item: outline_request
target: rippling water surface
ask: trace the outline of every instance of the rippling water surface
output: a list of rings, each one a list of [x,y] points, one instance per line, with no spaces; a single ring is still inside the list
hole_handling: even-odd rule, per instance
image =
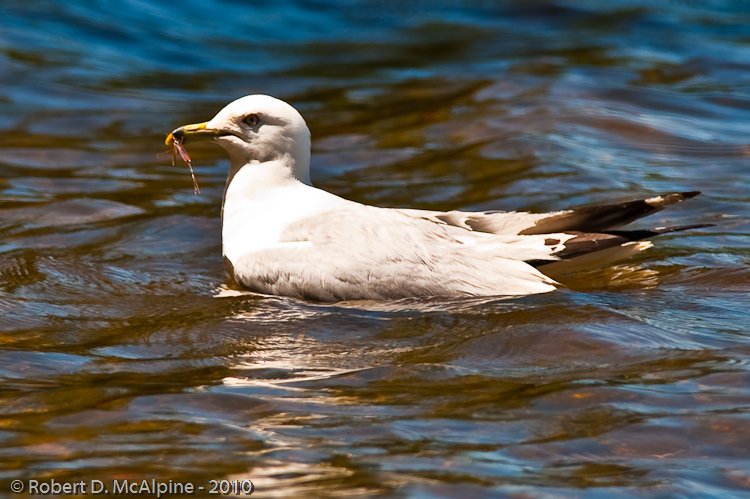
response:
[[[239,1],[4,1],[0,7],[0,495],[9,493],[10,480],[66,481],[168,479],[208,487],[210,479],[252,479],[258,497],[550,498],[750,497],[750,461],[750,3],[738,1],[563,1],[326,2],[281,0],[262,7]],[[162,154],[165,133],[181,124],[207,120],[226,103],[247,93],[271,93],[300,108],[313,132],[313,181],[322,188],[368,204],[439,209],[554,210],[678,190],[702,190],[704,195],[654,216],[640,226],[713,222],[716,227],[660,237],[652,250],[618,266],[572,277],[562,292],[510,300],[439,300],[323,305],[270,297],[213,298],[224,277],[220,251],[220,201],[228,164],[223,151],[206,145],[191,148],[203,194],[194,196],[188,170]]]

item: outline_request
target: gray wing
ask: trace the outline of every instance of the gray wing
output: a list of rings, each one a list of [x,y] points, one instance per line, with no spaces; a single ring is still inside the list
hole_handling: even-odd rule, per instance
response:
[[[614,261],[631,255],[650,246],[632,244],[661,234],[711,226],[710,224],[702,224],[655,228],[647,230],[615,230],[631,222],[662,210],[671,205],[698,196],[699,191],[667,193],[644,199],[612,204],[592,206],[557,212],[537,214],[518,212],[421,212],[417,210],[401,210],[413,216],[425,216],[436,222],[469,230],[502,235],[548,235],[547,243],[556,246],[549,256],[537,259],[530,256],[524,260],[536,267],[540,267],[546,275],[557,276],[557,268],[574,269],[580,264],[590,265]],[[548,266],[560,260],[576,260],[576,266]],[[600,252],[603,259],[581,257]],[[562,241],[557,239],[560,233],[567,235]],[[627,251],[619,251],[621,246]],[[611,259],[606,255],[615,255]]]
[[[521,212],[501,212],[497,211],[471,212],[454,211],[444,212],[413,210],[400,210],[412,216],[422,216],[431,218],[435,221],[475,231],[507,235],[515,234],[527,235],[565,232],[596,233],[617,229],[634,221],[662,210],[671,205],[698,195],[699,191],[667,193],[649,198],[619,203],[593,206],[555,212],[538,214]]]
[[[533,254],[540,258],[549,258],[556,248],[545,243],[546,236],[501,236],[478,232],[396,210],[354,204],[300,220],[284,229],[279,246],[242,256],[234,264],[235,279],[248,289],[264,293],[285,295],[320,301],[335,301],[361,299],[391,299],[420,296],[514,295],[544,292],[555,289],[555,282],[522,260]]]

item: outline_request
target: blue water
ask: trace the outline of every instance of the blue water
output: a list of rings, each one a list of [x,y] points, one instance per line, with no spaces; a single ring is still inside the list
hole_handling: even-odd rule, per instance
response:
[[[750,329],[750,224],[750,3],[742,1],[534,1],[352,2],[280,1],[260,6],[238,1],[5,2],[0,5],[0,427],[0,495],[9,495],[11,480],[80,481],[172,480],[210,488],[210,480],[253,480],[257,497],[750,498]],[[229,163],[221,149],[190,148],[202,194],[196,197],[185,165],[173,165],[163,139],[175,126],[208,120],[229,101],[250,93],[267,93],[287,100],[301,111],[313,132],[313,183],[366,204],[434,209],[560,210],[575,205],[621,201],[671,191],[702,190],[701,196],[652,216],[638,226],[711,223],[716,227],[659,237],[650,251],[618,265],[570,277],[560,292],[511,300],[409,300],[397,303],[324,306],[276,297],[213,298],[225,281],[220,246],[220,199]]]

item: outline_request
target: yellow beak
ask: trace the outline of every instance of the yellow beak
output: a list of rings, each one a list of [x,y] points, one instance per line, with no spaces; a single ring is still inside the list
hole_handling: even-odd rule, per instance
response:
[[[183,144],[190,138],[201,139],[205,140],[217,137],[227,133],[220,130],[207,128],[207,122],[202,123],[186,125],[173,130],[167,137],[165,141],[166,145],[171,146],[173,145],[175,141]]]

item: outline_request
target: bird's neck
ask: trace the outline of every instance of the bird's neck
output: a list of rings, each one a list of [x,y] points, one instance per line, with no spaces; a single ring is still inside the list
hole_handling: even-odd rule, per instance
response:
[[[293,171],[284,161],[272,161],[262,162],[252,161],[241,165],[232,164],[228,176],[223,195],[223,207],[229,203],[266,197],[275,189],[296,184],[305,183],[296,178]]]
[[[310,155],[309,151],[304,153],[290,154],[283,154],[269,160],[247,160],[245,156],[235,157],[230,153],[230,165],[226,186],[228,187],[238,172],[243,171],[243,175],[252,178],[256,182],[265,186],[276,186],[281,185],[291,180],[295,180],[311,186],[309,170]]]
[[[234,266],[241,255],[270,248],[279,243],[284,227],[304,217],[311,216],[336,197],[324,191],[317,189],[295,177],[287,165],[277,161],[270,161],[262,163],[248,163],[240,168],[232,169],[224,192],[222,210],[222,229],[223,253]]]

